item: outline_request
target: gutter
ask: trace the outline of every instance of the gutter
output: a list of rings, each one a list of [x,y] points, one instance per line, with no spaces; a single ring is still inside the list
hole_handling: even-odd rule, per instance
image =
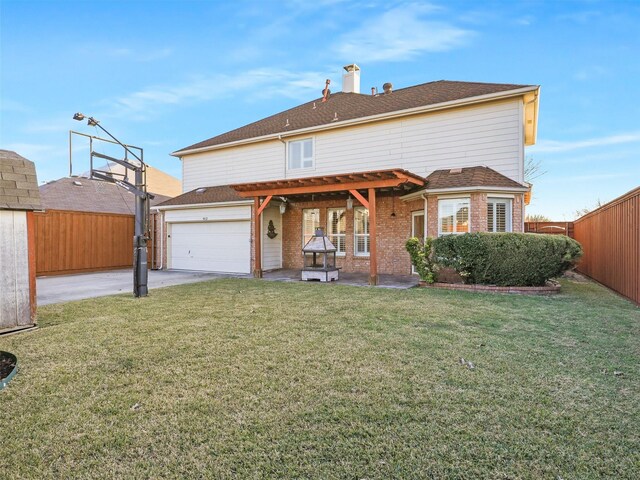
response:
[[[530,92],[535,92],[539,91],[539,86],[529,86],[518,89],[483,95],[425,106],[416,107],[408,109],[342,121],[324,125],[304,128],[284,133],[280,132],[222,144],[186,150],[178,150],[169,155],[177,157],[249,144],[270,140],[279,140],[309,133],[336,129],[348,126],[363,124],[377,121],[397,118],[462,106],[471,105],[497,100],[519,97]]]
[[[503,187],[481,186],[474,187],[457,187],[437,189],[424,189],[399,197],[403,201],[408,201],[420,198],[424,198],[425,195],[434,194],[459,193],[474,192],[495,192],[518,193],[523,193],[528,191],[528,187]]]
[[[161,206],[157,206],[150,208],[157,212],[170,210],[191,209],[214,207],[232,206],[251,205],[253,204],[253,200],[240,200],[238,201],[218,202],[214,202],[195,204],[173,205]]]

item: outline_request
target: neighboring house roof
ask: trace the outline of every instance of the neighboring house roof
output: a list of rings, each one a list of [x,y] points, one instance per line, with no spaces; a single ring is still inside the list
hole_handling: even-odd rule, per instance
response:
[[[23,157],[12,151],[6,150],[0,150],[0,209],[23,210],[35,210],[41,208],[40,196],[38,188],[35,164]]]
[[[180,180],[152,166],[147,164],[146,171],[146,177],[147,191],[152,192],[169,197],[174,197],[182,194],[182,186]],[[106,165],[97,168],[101,170],[118,174],[124,175],[125,171],[125,167],[116,163],[112,162]],[[128,174],[130,179],[133,179],[133,172],[129,171]],[[82,175],[88,177],[88,172]]]
[[[191,145],[173,153],[178,156],[183,152],[277,134],[283,134],[307,128],[317,127],[343,121],[357,119],[433,105],[464,99],[528,88],[532,90],[539,87],[527,85],[466,82],[441,80],[396,90],[387,94],[372,95],[353,93],[337,93],[331,95],[326,103],[318,99],[304,104],[201,142]]]
[[[204,187],[196,189],[156,205],[160,207],[176,205],[190,205],[216,203],[243,201],[247,201],[247,199],[243,198],[233,189],[227,185],[222,186]]]
[[[40,193],[42,201],[42,208],[47,209],[106,213],[135,214],[135,196],[123,188],[111,183],[99,180],[94,180],[82,177],[67,177],[52,181],[40,186]],[[150,201],[151,207],[170,198],[163,195],[157,195]]]
[[[441,170],[437,170],[431,173],[427,178],[426,191],[466,188],[473,187],[485,187],[510,188],[518,190],[526,189],[527,187],[503,175],[488,167],[480,166],[473,167]]]

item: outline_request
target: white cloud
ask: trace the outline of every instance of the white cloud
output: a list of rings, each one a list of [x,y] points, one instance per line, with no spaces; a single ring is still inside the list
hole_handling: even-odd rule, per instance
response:
[[[368,62],[385,61],[399,61],[408,60],[424,52],[435,52],[446,51],[462,45],[471,37],[472,32],[455,26],[447,22],[427,20],[424,16],[437,10],[437,7],[426,4],[408,4],[398,6],[387,11],[376,18],[370,18],[361,26],[341,36],[334,48],[344,61]]]
[[[201,76],[193,78],[178,85],[163,85],[151,86],[125,96],[119,97],[109,104],[115,103],[117,112],[113,112],[112,115],[127,115],[139,119],[144,119],[161,107],[208,101],[226,97],[243,92],[246,98],[264,98],[277,95],[298,99],[308,98],[313,91],[319,98],[327,73],[313,72],[293,72],[282,69],[262,68],[242,72],[235,76],[225,75]]]
[[[537,153],[546,152],[552,153],[555,152],[563,152],[576,150],[580,149],[606,146],[640,142],[640,131],[625,134],[611,135],[610,136],[574,141],[566,141],[544,140],[539,141],[537,145],[531,149]]]

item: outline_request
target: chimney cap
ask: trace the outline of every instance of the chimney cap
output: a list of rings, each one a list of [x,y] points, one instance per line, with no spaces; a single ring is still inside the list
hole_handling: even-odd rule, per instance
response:
[[[391,93],[393,89],[393,84],[390,82],[388,82],[383,85],[384,94],[385,93]]]
[[[355,63],[353,64],[346,65],[343,67],[345,71],[349,72],[354,71],[360,71],[360,67],[356,64]]]

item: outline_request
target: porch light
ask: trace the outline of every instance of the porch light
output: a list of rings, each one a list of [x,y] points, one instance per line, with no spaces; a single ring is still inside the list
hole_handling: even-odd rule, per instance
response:
[[[349,194],[349,196],[346,202],[346,206],[348,210],[352,210],[353,206],[353,200]]]
[[[285,213],[286,209],[286,204],[287,203],[283,202],[279,205],[279,210],[281,215],[283,215]]]

